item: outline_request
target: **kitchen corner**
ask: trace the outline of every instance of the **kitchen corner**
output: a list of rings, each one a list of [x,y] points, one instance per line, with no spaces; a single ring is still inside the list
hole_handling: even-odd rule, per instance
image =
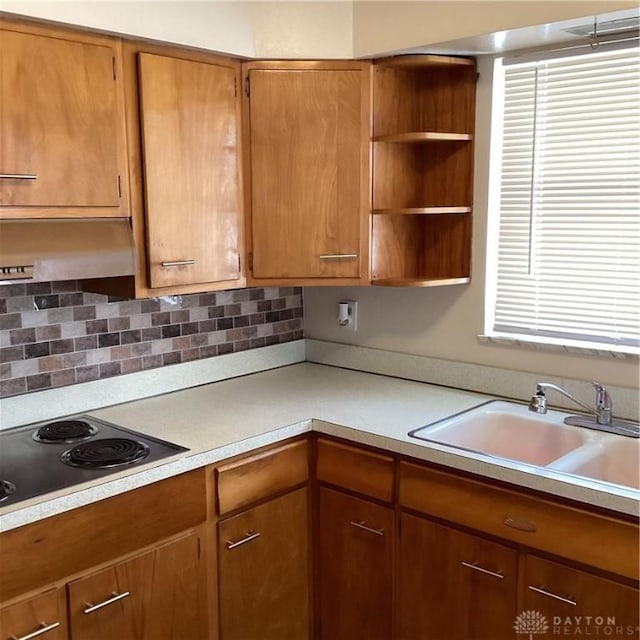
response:
[[[0,18],[0,640],[507,640],[577,636],[640,638],[640,324],[638,96],[640,12],[632,0],[553,2],[434,1],[190,2],[37,2],[5,0]]]

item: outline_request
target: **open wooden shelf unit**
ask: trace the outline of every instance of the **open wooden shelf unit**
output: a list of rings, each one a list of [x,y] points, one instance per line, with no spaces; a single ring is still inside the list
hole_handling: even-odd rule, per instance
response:
[[[374,64],[372,254],[372,283],[389,286],[435,286],[468,282],[470,277],[470,257],[473,178],[473,145],[476,73],[474,60],[447,56],[411,55],[381,60]]]

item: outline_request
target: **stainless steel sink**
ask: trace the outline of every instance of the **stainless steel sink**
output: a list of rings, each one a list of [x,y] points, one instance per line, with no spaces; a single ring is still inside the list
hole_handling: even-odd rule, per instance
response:
[[[578,448],[588,441],[589,435],[587,431],[578,427],[563,425],[563,413],[551,411],[544,415],[531,415],[526,406],[508,402],[494,401],[437,423],[411,432],[411,436],[428,441],[539,466],[544,466]]]

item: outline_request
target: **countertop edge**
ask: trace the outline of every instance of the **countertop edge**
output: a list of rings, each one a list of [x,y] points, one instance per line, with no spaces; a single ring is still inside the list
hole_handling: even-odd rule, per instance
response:
[[[458,451],[432,443],[411,443],[348,426],[310,418],[206,451],[161,461],[136,473],[105,480],[99,484],[81,489],[0,515],[0,533],[4,532],[120,494],[177,475],[304,434],[314,432],[377,448],[386,451],[450,469],[470,473],[482,478],[508,483],[514,487],[548,494],[551,499],[557,498],[604,509],[625,516],[639,516],[640,502],[636,498],[603,490],[600,483],[545,469],[493,459],[486,456]]]

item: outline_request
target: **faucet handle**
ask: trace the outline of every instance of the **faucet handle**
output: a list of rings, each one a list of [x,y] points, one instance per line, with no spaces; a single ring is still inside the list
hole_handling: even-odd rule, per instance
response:
[[[611,409],[611,398],[605,386],[597,382],[592,382],[596,392],[596,401],[595,401],[597,409]]]

